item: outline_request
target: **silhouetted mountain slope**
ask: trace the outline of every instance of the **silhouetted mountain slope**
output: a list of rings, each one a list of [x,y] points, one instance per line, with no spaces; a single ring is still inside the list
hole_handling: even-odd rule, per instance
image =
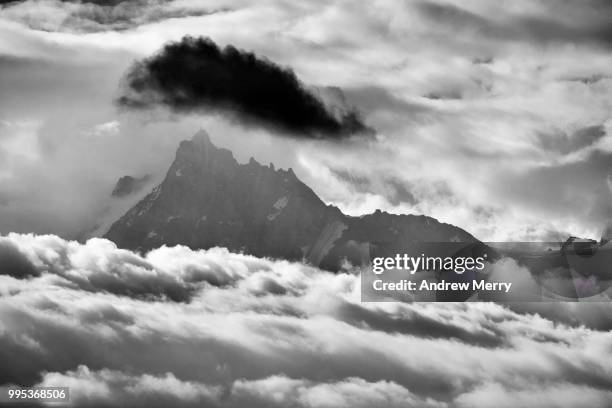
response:
[[[137,178],[128,175],[120,177],[117,182],[112,192],[111,197],[125,197],[137,192],[141,190],[145,184],[149,181],[150,177],[149,174],[139,178]]]
[[[394,215],[378,211],[372,214],[360,217],[345,216],[338,208],[324,204],[313,191],[296,177],[292,170],[275,170],[273,165],[265,166],[252,159],[246,164],[239,164],[229,150],[215,147],[205,131],[199,131],[192,140],[181,142],[165,180],[110,228],[106,237],[124,248],[146,250],[165,245],[186,245],[192,248],[205,248],[220,246],[254,255],[297,260],[303,259],[330,270],[338,270],[345,258],[354,263],[367,262],[369,243],[389,243],[394,247],[408,246],[415,241],[451,241],[474,242],[475,238],[460,228],[439,222],[431,217],[408,215]]]

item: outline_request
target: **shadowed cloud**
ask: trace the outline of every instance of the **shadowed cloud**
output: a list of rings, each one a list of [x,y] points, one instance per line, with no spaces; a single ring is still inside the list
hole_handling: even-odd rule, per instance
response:
[[[176,112],[221,113],[242,123],[261,125],[300,137],[338,139],[356,134],[373,132],[362,121],[356,111],[338,112],[331,111],[318,96],[306,88],[293,72],[253,53],[238,49],[230,45],[221,48],[208,38],[184,37],[181,41],[168,44],[156,55],[136,63],[126,75],[121,95],[116,102],[125,109],[140,109],[163,105]]]

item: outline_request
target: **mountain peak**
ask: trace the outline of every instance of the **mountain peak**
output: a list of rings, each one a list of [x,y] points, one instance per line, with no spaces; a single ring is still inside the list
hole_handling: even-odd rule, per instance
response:
[[[181,173],[190,169],[195,177],[202,177],[195,169],[230,169],[237,164],[231,151],[223,148],[220,148],[213,144],[208,133],[201,128],[197,133],[194,134],[190,140],[185,140],[181,141],[176,154],[176,159],[170,169],[173,172],[177,172]]]
[[[459,240],[463,242],[473,241],[474,237],[459,228],[429,221],[422,217],[407,215],[392,215],[381,212],[372,217],[355,218],[345,215],[337,208],[326,204],[290,170],[275,169],[274,165],[264,166],[252,158],[247,165],[238,163],[229,150],[213,145],[207,132],[201,129],[191,139],[182,142],[163,182],[112,226],[105,236],[121,247],[146,251],[164,245],[186,245],[192,248],[207,248],[218,246],[255,255],[294,260],[305,260],[326,269],[337,270],[348,260],[352,264],[361,264],[368,256],[369,242],[393,241],[401,248],[417,240],[434,242]]]
[[[212,144],[209,133],[205,130],[202,127],[201,129],[197,131],[194,135],[191,140],[195,143],[208,144]]]
[[[218,148],[213,144],[207,131],[201,129],[194,134],[191,140],[192,146],[201,151],[205,151]]]

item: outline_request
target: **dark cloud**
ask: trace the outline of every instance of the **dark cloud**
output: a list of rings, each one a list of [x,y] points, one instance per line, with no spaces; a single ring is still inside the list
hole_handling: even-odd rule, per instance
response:
[[[350,324],[365,327],[390,333],[395,333],[416,336],[425,338],[454,339],[479,347],[492,348],[504,346],[506,340],[502,331],[496,329],[494,324],[488,323],[472,332],[452,322],[443,322],[431,317],[413,310],[401,316],[379,310],[375,312],[363,306],[347,303],[337,308],[337,317]]]
[[[579,82],[586,85],[590,85],[595,84],[603,80],[610,79],[612,78],[611,76],[600,74],[592,74],[594,75],[582,76],[573,76],[565,78],[564,79],[565,81],[572,82]]]
[[[87,4],[88,3],[99,5],[109,6],[114,6],[119,4],[122,3],[129,2],[126,0],[83,0],[79,2]],[[63,1],[78,2],[80,1],[79,0],[61,0]]]
[[[568,154],[589,146],[590,146],[607,135],[603,125],[596,126],[591,126],[579,129],[570,135],[561,131],[554,133],[537,133],[537,139],[538,143],[543,149],[563,154]]]
[[[422,1],[416,7],[422,15],[437,23],[454,29],[475,32],[485,38],[493,38],[501,40],[517,40],[543,44],[559,42],[564,43],[588,43],[607,46],[612,46],[612,27],[609,23],[612,19],[612,7],[604,2],[597,0],[584,3],[560,2],[562,3],[542,1],[543,6],[550,10],[545,16],[519,13],[507,13],[501,18],[481,15],[458,6],[427,1]]]
[[[212,10],[200,7],[172,6],[173,0],[87,0],[83,1],[75,0],[54,0],[56,12],[65,14],[59,24],[47,21],[43,18],[36,18],[38,4],[32,0],[4,2],[16,18],[34,29],[49,31],[74,31],[79,32],[120,31],[125,30],[149,23],[153,23],[173,18],[204,16],[228,11],[230,9],[216,9]]]
[[[335,177],[344,182],[349,184],[355,191],[364,192],[371,191],[372,187],[371,185],[372,183],[370,179],[362,175],[359,175],[345,168],[341,168],[337,169],[333,168],[330,170]]]
[[[422,97],[429,99],[436,100],[457,100],[462,99],[463,96],[459,90],[456,90],[450,89],[443,92],[435,92],[426,94]]]
[[[382,177],[381,179],[373,180],[364,175],[353,172],[347,169],[337,168],[330,168],[331,173],[340,181],[349,185],[352,190],[361,193],[377,193],[382,195],[393,205],[399,205],[403,203],[408,203],[412,205],[417,204],[419,200],[415,196],[411,190],[414,186],[393,176]]]
[[[14,244],[9,241],[0,241],[0,275],[7,275],[19,278],[23,278],[37,276],[39,275],[39,271],[35,268],[25,255],[22,254]]]
[[[152,2],[149,0],[139,0],[135,1],[128,1],[104,4],[104,2],[98,2],[86,5],[80,10],[72,14],[64,23],[65,27],[88,31],[125,30],[141,25],[165,20],[173,18],[193,17],[209,15],[227,11],[228,10],[208,10],[184,8],[172,9],[164,8],[164,1]]]
[[[595,330],[606,332],[612,331],[612,314],[610,314],[611,304],[606,302],[586,302],[581,303],[571,302],[560,303],[556,302],[552,303],[540,302],[542,303],[520,303],[508,304],[509,308],[519,313],[530,315],[537,314],[544,317],[549,320],[554,321],[575,328],[586,327]]]
[[[472,59],[472,63],[475,65],[486,65],[491,64],[495,61],[494,58],[489,56],[490,57],[475,57]]]
[[[212,112],[225,114],[241,122],[254,123],[280,130],[300,137],[317,138],[342,138],[358,133],[370,133],[355,111],[343,112],[332,112],[317,95],[306,89],[293,72],[257,55],[229,46],[221,49],[212,40],[205,38],[184,37],[181,41],[168,44],[157,54],[135,64],[127,74],[118,104],[124,108],[135,109],[149,108],[158,105],[165,106],[177,112]]]

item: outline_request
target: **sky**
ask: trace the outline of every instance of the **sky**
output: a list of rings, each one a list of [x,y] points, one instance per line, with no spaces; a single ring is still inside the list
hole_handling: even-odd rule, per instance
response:
[[[107,239],[71,240],[98,233],[141,197],[110,198],[120,176],[151,176],[142,196],[164,177],[180,142],[204,127],[216,145],[232,150],[240,163],[255,159],[292,170],[324,200],[355,216],[381,209],[395,213],[425,214],[463,228],[483,241],[564,240],[569,234],[597,238],[612,218],[612,29],[612,5],[606,0],[447,0],[371,1],[366,4],[346,1],[98,0],[92,1],[0,0],[0,259],[0,395],[13,384],[71,387],[71,406],[86,407],[402,407],[452,408],[496,406],[603,407],[612,406],[611,315],[609,302],[539,303],[361,303],[358,271],[329,274],[306,264],[258,258],[217,248],[194,250],[181,246],[157,248],[145,254],[120,249]],[[225,79],[225,71],[249,86],[266,84],[260,101],[249,99]],[[523,268],[507,258],[497,264],[510,276],[529,276]],[[212,55],[213,65],[200,65],[203,54]],[[218,88],[206,88],[209,76]]]
[[[109,213],[110,193],[119,176],[152,174],[152,181],[160,181],[169,166],[179,141],[190,138],[199,128],[206,128],[215,144],[231,149],[240,162],[252,157],[293,171],[325,201],[354,216],[380,209],[395,213],[425,214],[463,228],[483,241],[563,240],[570,235],[598,238],[612,218],[612,29],[612,6],[606,1],[525,0],[492,2],[484,0],[373,1],[365,8],[348,1],[222,1],[156,0],[79,2],[52,0],[0,1],[0,233],[17,232],[53,233],[71,239],[93,229]],[[124,95],[136,63],[156,58],[169,43],[180,41],[185,35],[208,38],[221,48],[229,45],[294,73],[305,91],[328,102],[330,93],[340,98],[343,109],[355,110],[371,133],[326,137],[299,137],[292,128],[257,126],[240,115],[228,115],[204,104],[185,111],[161,102],[145,109],[131,109],[117,102]]]

